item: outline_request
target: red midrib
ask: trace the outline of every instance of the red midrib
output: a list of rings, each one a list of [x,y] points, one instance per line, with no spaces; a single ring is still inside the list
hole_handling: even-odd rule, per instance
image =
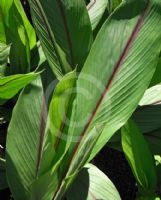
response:
[[[119,59],[114,70],[110,79],[107,85],[106,86],[105,90],[102,95],[95,108],[85,128],[82,134],[81,135],[80,139],[71,159],[71,162],[79,146],[81,141],[88,129],[96,114],[104,99],[112,84],[115,77],[116,77],[117,73],[119,70],[127,55],[130,49],[130,48],[134,41],[139,31],[143,24],[145,16],[146,16],[148,8],[148,6],[147,6],[143,14],[139,19],[129,39],[124,50]]]
[[[94,5],[95,5],[96,1],[97,0],[92,0],[94,1],[90,3],[87,7],[88,12]]]
[[[46,122],[47,116],[47,111],[45,98],[43,95],[42,104],[42,108],[40,118],[40,131],[39,129],[40,134],[40,138],[38,150],[38,158],[36,168],[36,175],[37,177],[38,173],[40,165],[42,155],[43,145],[45,133]]]
[[[64,175],[62,180],[66,177],[67,173],[75,155],[77,152],[80,144],[89,127],[95,116],[104,99],[112,84],[115,77],[116,77],[117,73],[121,67],[128,53],[140,30],[142,26],[146,15],[148,11],[149,4],[149,0],[148,3],[143,13],[140,17],[132,32],[132,33],[123,51],[118,61],[110,79],[106,86],[106,87],[94,110],[89,120],[82,133],[78,142],[78,144],[75,148],[69,162],[67,171],[66,172]],[[56,191],[58,192],[61,187],[61,183]]]

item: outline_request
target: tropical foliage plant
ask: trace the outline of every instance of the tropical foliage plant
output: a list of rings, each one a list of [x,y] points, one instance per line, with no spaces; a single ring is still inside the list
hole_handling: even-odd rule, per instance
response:
[[[160,138],[160,82],[159,73],[160,69],[161,31],[161,0],[127,0],[123,1],[107,0],[93,0],[86,4],[84,0],[28,0],[34,29],[29,21],[19,0],[0,0],[0,7],[0,119],[1,124],[9,124],[8,129],[0,129],[0,189],[9,187],[15,200],[57,200],[61,199],[74,200],[89,200],[93,199],[120,200],[121,198],[116,188],[106,175],[93,165],[89,164],[102,147],[106,144],[123,151],[132,169],[138,185],[138,199],[153,199],[158,198],[158,187],[160,187],[160,152],[154,142],[159,146]],[[146,142],[142,133],[149,139],[151,150]]]

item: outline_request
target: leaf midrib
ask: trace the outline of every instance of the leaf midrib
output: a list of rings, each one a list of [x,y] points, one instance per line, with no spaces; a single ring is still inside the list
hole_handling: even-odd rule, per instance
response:
[[[130,37],[129,38],[125,47],[115,67],[110,79],[106,85],[105,89],[101,96],[101,97],[98,102],[85,128],[80,137],[80,141],[79,141],[75,151],[74,150],[74,154],[75,154],[77,150],[82,139],[86,133],[98,111],[103,101],[111,86],[115,78],[123,63],[126,58],[127,55],[130,49],[138,34],[144,22],[145,17],[147,13],[149,7],[149,3],[148,3],[143,13],[138,20],[132,32]]]
[[[106,85],[105,89],[95,108],[89,120],[84,129],[84,130],[81,134],[80,138],[77,145],[74,150],[70,159],[69,160],[68,168],[66,172],[65,172],[62,180],[66,177],[67,173],[72,162],[76,153],[77,153],[79,146],[88,129],[94,118],[97,113],[97,112],[110,88],[113,82],[124,61],[125,60],[128,53],[139,32],[142,27],[146,16],[149,8],[149,0],[147,4],[143,13],[139,18],[132,32],[130,37],[129,38],[125,47],[120,57],[112,74],[110,79]],[[61,183],[56,191],[58,192],[61,187]]]
[[[87,5],[87,9],[89,12],[90,8],[91,10],[93,6],[97,3],[96,0],[93,0],[93,2],[91,2]]]

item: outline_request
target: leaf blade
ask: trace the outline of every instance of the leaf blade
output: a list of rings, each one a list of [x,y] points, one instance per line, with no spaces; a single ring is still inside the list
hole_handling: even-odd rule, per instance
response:
[[[135,177],[142,191],[146,193],[154,193],[157,185],[157,181],[155,165],[154,159],[143,136],[133,121],[129,121],[122,129],[121,133],[122,137],[122,144],[124,152],[131,167],[133,171]],[[141,158],[144,157],[144,159]]]

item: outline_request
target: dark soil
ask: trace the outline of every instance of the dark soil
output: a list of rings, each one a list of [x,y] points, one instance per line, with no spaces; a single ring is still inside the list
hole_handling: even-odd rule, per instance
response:
[[[125,158],[123,153],[109,148],[106,146],[105,146],[96,157],[94,160],[94,164],[102,171],[103,171],[114,184],[119,192],[120,195],[122,200],[135,200],[136,196],[137,189],[135,180],[131,170]]]

